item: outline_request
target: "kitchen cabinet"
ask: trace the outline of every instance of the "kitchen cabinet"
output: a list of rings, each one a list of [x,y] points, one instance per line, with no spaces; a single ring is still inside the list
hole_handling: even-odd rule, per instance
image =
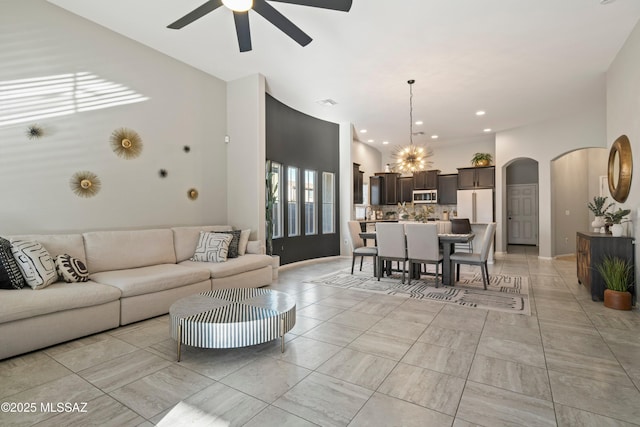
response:
[[[362,204],[364,199],[363,194],[363,188],[364,172],[360,170],[360,165],[356,163],[353,163],[353,204]]]
[[[397,202],[402,203],[402,202],[411,203],[413,199],[414,181],[413,175],[406,177],[398,177],[398,193]]]
[[[445,175],[439,175],[438,180],[438,204],[443,205],[457,205],[458,174],[447,174]]]
[[[458,189],[494,188],[495,184],[495,166],[489,166],[487,167],[458,168],[458,176],[457,181]]]
[[[631,263],[632,267],[632,271],[635,271],[635,257],[634,253],[635,245],[634,239],[630,237],[614,237],[610,234],[586,232],[578,232],[576,238],[577,275],[579,283],[586,287],[590,292],[593,301],[603,300],[604,296],[605,284],[603,278],[597,270],[596,266],[600,264],[606,256],[618,257]],[[632,289],[633,298],[635,303],[635,289]]]
[[[371,176],[369,179],[369,201],[370,205],[374,206],[378,206],[384,204],[384,192],[383,188],[384,184],[384,176]]]
[[[428,171],[422,171],[414,172],[413,177],[413,185],[414,189],[418,190],[427,189],[432,189],[434,190],[438,188],[438,178],[440,170],[430,170]]]
[[[398,191],[397,193],[398,179],[401,174],[395,173],[377,173],[374,175],[383,177],[382,184],[382,193],[381,204],[385,204],[396,205],[398,198]]]

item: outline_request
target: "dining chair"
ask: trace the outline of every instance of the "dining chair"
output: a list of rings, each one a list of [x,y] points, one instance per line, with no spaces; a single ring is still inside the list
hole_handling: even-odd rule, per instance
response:
[[[406,245],[404,225],[397,223],[376,223],[376,232],[378,253],[377,260],[378,258],[377,276],[379,281],[381,279],[384,261],[395,261],[402,262],[402,283],[404,284],[407,257],[406,252]]]
[[[364,257],[369,256],[373,257],[374,277],[376,274],[377,256],[378,252],[376,247],[365,246],[364,240],[360,237],[361,227],[359,221],[348,221],[349,232],[352,248],[352,259],[351,274],[353,274],[356,257],[360,256],[360,271],[362,271]]]
[[[472,233],[470,222],[468,218],[450,218],[451,224],[451,234],[468,234]],[[456,251],[468,251],[469,253],[473,253],[473,239],[466,243],[456,243],[455,246]]]
[[[413,267],[416,264],[435,264],[436,270],[436,287],[438,287],[439,266],[443,261],[443,256],[439,246],[438,225],[434,224],[405,224],[405,231],[407,243],[407,256],[409,263],[409,272],[415,271]],[[411,284],[412,273],[409,273],[409,284]]]
[[[456,266],[456,281],[459,281],[460,277],[460,264],[476,265],[480,266],[483,279],[484,288],[486,291],[489,280],[489,276],[487,262],[488,257],[495,233],[497,223],[493,222],[488,224],[483,238],[480,253],[465,253],[455,252],[451,254],[450,259]]]

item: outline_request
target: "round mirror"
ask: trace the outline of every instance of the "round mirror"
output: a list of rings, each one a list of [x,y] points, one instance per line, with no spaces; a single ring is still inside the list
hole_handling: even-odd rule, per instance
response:
[[[622,135],[612,145],[609,156],[608,167],[608,184],[609,190],[612,196],[617,202],[621,203],[625,202],[629,194],[631,184],[632,172],[632,159],[631,146],[627,135]]]

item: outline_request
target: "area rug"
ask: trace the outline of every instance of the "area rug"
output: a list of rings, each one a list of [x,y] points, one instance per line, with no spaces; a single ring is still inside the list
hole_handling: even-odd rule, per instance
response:
[[[362,271],[355,271],[352,276],[349,269],[342,270],[311,280],[310,283],[411,298],[435,301],[469,307],[487,309],[525,315],[530,315],[529,292],[528,281],[526,277],[491,274],[489,286],[484,290],[481,273],[475,274],[471,273],[461,274],[460,281],[453,287],[441,285],[436,289],[434,276],[422,275],[420,280],[413,280],[409,286],[405,277],[405,284],[401,284],[401,273],[394,273],[391,277],[384,276],[379,281],[371,275],[372,265]]]

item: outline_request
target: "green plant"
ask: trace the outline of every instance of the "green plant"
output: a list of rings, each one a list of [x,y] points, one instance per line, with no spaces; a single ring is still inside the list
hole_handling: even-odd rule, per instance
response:
[[[624,209],[619,208],[617,211],[613,212],[606,212],[605,215],[605,220],[607,224],[620,224],[623,222],[627,222],[622,220],[630,213],[630,209]]]
[[[626,260],[616,257],[605,256],[602,262],[596,266],[597,271],[599,272],[603,279],[607,288],[613,291],[624,292],[631,286],[630,279],[633,273],[631,264]]]
[[[590,211],[596,216],[604,216],[609,208],[615,204],[610,202],[605,208],[604,206],[608,197],[594,196],[593,202],[589,202],[587,206]]]
[[[278,192],[278,187],[277,176],[273,171],[271,161],[267,159],[266,166],[266,177],[265,181],[266,187],[265,221],[266,227],[266,251],[267,255],[273,255],[273,226],[274,204],[277,198]]]
[[[471,164],[475,166],[479,165],[480,164],[486,163],[487,165],[492,163],[493,159],[492,160],[492,155],[489,153],[475,153],[472,158],[471,160]]]

